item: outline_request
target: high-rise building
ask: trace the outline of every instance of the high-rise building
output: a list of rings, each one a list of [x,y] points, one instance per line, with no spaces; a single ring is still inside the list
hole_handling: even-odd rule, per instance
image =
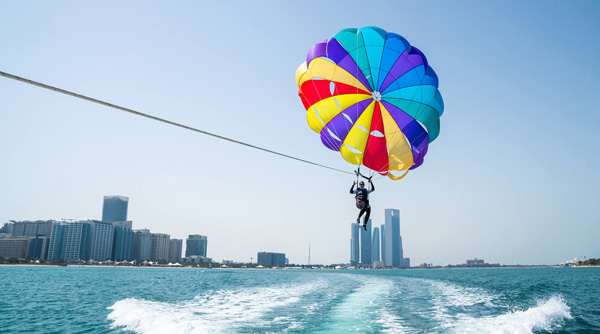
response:
[[[351,250],[350,262],[352,266],[357,266],[359,262],[360,249],[359,246],[359,235],[361,227],[362,226],[358,223],[353,223],[352,222],[351,227],[350,252]]]
[[[403,268],[405,267],[404,262],[404,258],[402,241],[402,237],[400,235],[399,240],[399,255],[401,260],[400,263],[400,267]]]
[[[257,256],[257,263],[258,265],[269,266],[285,266],[286,262],[286,259],[285,254],[281,253],[265,252],[259,252]]]
[[[373,230],[372,241],[371,245],[372,249],[372,254],[371,258],[373,263],[377,261],[380,261],[380,231],[378,227],[374,227]]]
[[[49,261],[61,259],[68,261],[81,261],[89,259],[90,235],[91,223],[88,221],[75,221],[71,222],[59,221],[53,221],[49,243],[48,254],[47,258]]]
[[[403,267],[406,268],[410,268],[410,258],[403,258]]]
[[[186,257],[190,256],[195,255],[206,257],[207,255],[207,236],[195,234],[190,236],[186,240]]]
[[[90,230],[90,247],[89,258],[96,261],[105,261],[111,259],[113,245],[114,231],[114,226],[110,223],[98,221],[89,221],[91,227]]]
[[[127,221],[127,216],[128,202],[129,198],[124,196],[104,196],[103,209],[102,217],[102,221],[110,223],[114,222],[123,221]]]
[[[113,243],[112,249],[111,260],[116,261],[128,261],[132,260],[132,253],[131,255],[133,239],[132,221],[124,221],[122,222],[113,222],[112,224],[114,228]]]
[[[169,257],[170,239],[170,235],[162,233],[152,233],[152,238],[151,261],[168,261]]]
[[[13,221],[12,232],[12,236],[16,237],[20,236],[29,237],[45,236],[49,237],[51,232],[52,226],[52,220],[44,221],[39,220],[37,221]]]
[[[152,235],[149,229],[136,229],[138,230],[133,230],[134,234],[133,235],[132,256],[133,260],[142,261],[147,261],[151,259],[152,241]]]
[[[400,221],[399,210],[395,209],[385,209],[385,267],[401,268],[403,264],[402,262],[403,257],[400,234]]]
[[[362,228],[360,229],[361,243],[360,247],[361,251],[361,265],[364,267],[372,267],[372,261],[371,256],[372,258],[371,241],[371,218],[367,222],[367,229]]]
[[[183,240],[181,239],[170,239],[169,260],[169,262],[181,262],[182,254],[182,246]]]
[[[0,234],[12,234],[13,226],[14,228],[14,223],[10,222],[9,223],[5,223],[1,229],[0,227]]]
[[[381,260],[383,263],[384,266],[385,264],[386,258],[386,254],[385,249],[386,251],[385,234],[385,225],[381,225]]]

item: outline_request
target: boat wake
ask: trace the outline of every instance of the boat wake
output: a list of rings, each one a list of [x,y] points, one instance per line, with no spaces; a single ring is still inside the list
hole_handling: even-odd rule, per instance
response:
[[[464,320],[452,329],[458,333],[504,333],[527,334],[537,331],[550,331],[559,327],[563,324],[565,320],[571,319],[570,308],[560,296],[555,296],[545,300],[538,301],[537,305],[526,310],[519,310],[493,317],[481,318],[473,318]]]

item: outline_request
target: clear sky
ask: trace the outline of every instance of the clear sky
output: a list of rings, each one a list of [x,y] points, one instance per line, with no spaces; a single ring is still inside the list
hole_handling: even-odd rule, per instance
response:
[[[292,1],[136,2],[28,2],[0,1],[0,70],[88,95],[137,110],[337,168],[352,170],[337,153],[327,150],[306,123],[306,112],[298,98],[294,74],[311,46],[344,28],[372,25],[400,34],[425,53],[438,75],[445,106],[439,138],[431,144],[424,164],[401,181],[379,180],[371,197],[373,226],[384,224],[384,208],[399,208],[405,256],[415,263],[454,264],[476,256],[492,263],[553,264],[579,256],[600,257],[600,157],[599,104],[600,2],[594,1],[392,1]],[[260,251],[285,252],[291,263],[307,263],[310,240],[312,264],[349,262],[350,225],[358,214],[349,191],[352,176],[304,164],[184,130],[0,77],[0,221],[32,219],[100,219],[103,195],[129,196],[129,217],[135,227],[170,234],[172,238],[184,238],[189,234],[208,235],[208,257],[249,262]]]

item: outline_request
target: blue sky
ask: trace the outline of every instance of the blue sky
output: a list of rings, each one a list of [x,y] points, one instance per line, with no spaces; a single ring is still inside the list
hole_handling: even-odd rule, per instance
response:
[[[365,2],[351,1],[311,2],[177,2],[107,2],[100,4],[72,2],[0,2],[0,71],[11,73],[333,167],[352,170],[338,155],[322,146],[318,136],[308,128],[293,76],[311,46],[344,28],[372,25],[400,34],[424,52],[439,77],[445,108],[439,138],[431,145],[424,165],[400,182],[378,179],[372,198],[374,226],[382,224],[384,208],[399,208],[405,255],[415,264],[425,262],[437,264],[460,263],[473,256],[498,263],[557,263],[577,256],[600,257],[600,216],[597,204],[600,193],[598,112],[600,7],[595,1],[463,2],[431,1]],[[0,222],[16,219],[100,219],[103,195],[130,196],[129,216],[136,228],[147,228],[182,239],[188,234],[205,234],[209,237],[208,255],[216,259],[248,260],[260,251],[285,252],[292,263],[306,263],[310,240],[313,263],[337,263],[349,261],[350,224],[358,213],[348,191],[352,177],[214,139],[0,77]]]

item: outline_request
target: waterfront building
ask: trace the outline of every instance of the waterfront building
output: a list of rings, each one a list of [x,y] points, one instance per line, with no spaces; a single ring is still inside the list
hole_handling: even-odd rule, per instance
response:
[[[485,263],[483,259],[479,259],[476,258],[472,259],[467,259],[466,262],[466,266],[484,266]]]
[[[257,263],[258,265],[269,266],[285,266],[286,262],[286,258],[284,253],[264,252],[259,252],[257,256]]]
[[[170,239],[169,256],[169,262],[175,263],[176,262],[181,262],[183,240],[181,239]]]
[[[146,261],[151,259],[152,241],[152,235],[149,229],[138,229],[133,231],[133,236],[132,249],[131,251],[133,260]]]
[[[186,258],[193,255],[197,255],[207,257],[207,236],[195,234],[189,236],[186,240]]]
[[[89,259],[97,261],[105,261],[111,259],[113,245],[114,231],[114,226],[110,223],[92,220],[93,221],[89,221],[90,225],[90,246]]]
[[[187,256],[182,259],[184,263],[185,262],[188,262],[196,264],[205,263],[212,263],[212,258],[208,258],[203,256],[195,255],[190,255],[192,256]]]
[[[111,256],[111,260],[116,261],[132,261],[132,250],[133,238],[132,221],[123,221],[121,222],[112,222],[114,229],[112,251]]]
[[[168,261],[169,257],[170,239],[170,235],[162,233],[152,233],[152,242],[151,255],[150,257],[152,261]]]
[[[50,236],[53,221],[51,220],[44,221],[40,220],[36,221],[13,221],[12,229],[11,234],[16,237],[20,236],[29,237],[46,236]]]
[[[49,243],[49,236],[38,235],[37,237],[32,237],[28,238],[28,245],[27,256],[32,258],[35,260],[47,260],[47,255]]]
[[[400,232],[400,219],[399,210],[395,209],[385,209],[385,263],[386,267],[398,268],[402,267],[403,256],[402,251]]]
[[[383,262],[383,266],[385,266],[386,256],[386,251],[385,253],[386,248],[385,237],[385,225],[381,225],[381,248],[381,262]]]
[[[10,223],[5,223],[1,229],[0,227],[0,234],[12,234],[12,232],[14,225],[12,222],[8,222]]]
[[[404,264],[404,256],[403,249],[402,236],[399,236],[399,256],[401,260],[400,262],[401,266],[399,267],[403,268],[405,267]]]
[[[89,258],[90,235],[91,223],[88,221],[76,221],[70,222],[60,221],[53,221],[51,231],[48,249],[48,254],[47,258],[49,261],[61,259],[68,261],[81,261]]]
[[[403,267],[406,268],[410,268],[410,258],[403,258]]]
[[[372,240],[371,247],[371,258],[373,265],[374,267],[376,262],[380,261],[380,231],[378,227],[374,227],[373,230]]]
[[[360,235],[361,241],[360,239],[361,246],[360,244],[361,255],[360,255],[362,267],[371,267],[372,263],[371,234],[371,218],[367,222],[367,229],[360,228]]]
[[[129,198],[124,196],[104,196],[103,209],[102,217],[102,221],[110,223],[114,222],[123,221],[127,221],[127,216],[128,202]]]
[[[359,262],[360,249],[359,246],[359,235],[361,227],[359,223],[352,223],[351,226],[350,253],[351,251],[350,262],[352,266],[357,266]]]
[[[23,259],[27,256],[28,238],[24,237],[9,237],[7,238],[0,238],[0,257],[8,259],[10,258]]]

